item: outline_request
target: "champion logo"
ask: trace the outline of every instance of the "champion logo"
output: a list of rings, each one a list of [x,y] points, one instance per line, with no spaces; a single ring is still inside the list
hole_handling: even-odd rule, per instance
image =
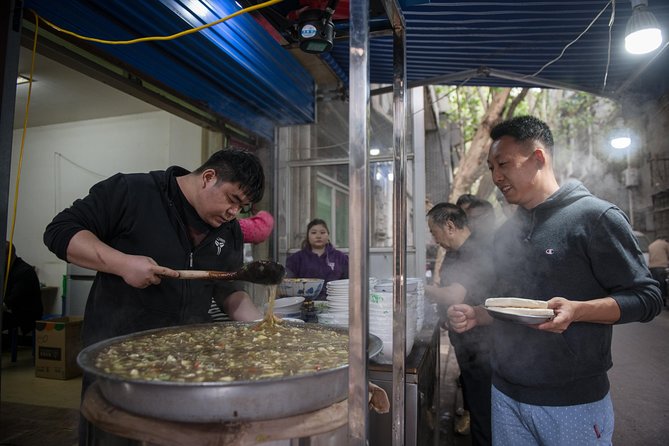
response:
[[[216,239],[214,243],[217,248],[217,255],[218,257],[221,253],[221,249],[225,246],[225,239],[218,237]]]
[[[556,251],[552,248],[549,248],[545,250],[545,253],[549,255],[553,255],[555,252]]]

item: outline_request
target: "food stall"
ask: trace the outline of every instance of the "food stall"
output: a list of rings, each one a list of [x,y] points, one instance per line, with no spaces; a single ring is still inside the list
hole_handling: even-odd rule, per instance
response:
[[[348,419],[346,423],[350,442],[365,442],[368,428],[368,412],[367,389],[369,380],[368,361],[368,328],[366,320],[369,270],[368,235],[363,228],[367,227],[368,215],[364,210],[349,218],[348,226],[351,236],[349,252],[352,268],[350,292],[351,302],[349,360],[347,393],[348,397]],[[393,255],[396,268],[392,272],[394,279],[395,312],[393,320],[393,327],[395,351],[392,369],[394,426],[392,433],[403,436],[405,369],[404,363],[407,353],[404,348],[404,336],[406,325],[405,300],[406,254],[406,229],[404,216],[407,212],[406,206],[405,185],[406,154],[402,152],[404,148],[404,129],[406,84],[399,76],[397,80],[395,127],[393,139],[397,145],[393,159],[396,189],[393,190],[395,207],[393,246]],[[366,61],[365,47],[368,43],[367,24],[367,4],[352,6],[361,10],[352,13],[354,33],[353,44],[359,45],[362,50],[351,71],[354,77],[363,76],[351,82],[350,145],[349,155],[350,191],[350,207],[354,209],[368,209],[367,185],[369,176],[367,154],[369,144],[366,118],[369,105],[369,83],[364,74]],[[30,6],[46,8],[40,12],[51,16],[55,12],[39,2],[32,2]],[[208,127],[215,125],[216,120],[200,116],[198,123]],[[401,19],[396,7],[392,14],[401,31]],[[59,44],[53,38],[45,44],[52,49]],[[31,30],[37,34],[36,23],[29,23]],[[297,104],[294,108],[302,114],[304,109]],[[89,61],[79,61],[80,66],[89,65]],[[267,125],[261,129],[267,137]],[[402,66],[403,57],[398,60],[398,67]],[[73,45],[67,43],[68,50],[72,51]],[[181,114],[189,114],[182,109]]]

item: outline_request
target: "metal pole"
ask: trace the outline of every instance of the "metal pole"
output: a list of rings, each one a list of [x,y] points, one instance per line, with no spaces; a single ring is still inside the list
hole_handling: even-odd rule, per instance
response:
[[[22,6],[22,1],[18,0],[0,1],[0,35],[5,36],[0,42],[0,54],[1,81],[0,88],[0,233],[5,241],[6,236],[9,204],[9,195],[14,115],[16,92],[16,83],[19,62]],[[0,281],[0,307],[4,299],[4,284],[6,268],[6,256],[4,250],[0,250],[0,270],[2,274]],[[0,332],[2,328],[2,318],[0,318]]]
[[[393,28],[393,135],[394,145],[393,160],[394,164],[393,223],[393,249],[394,263],[393,286],[393,347],[392,440],[393,446],[403,446],[405,441],[405,369],[406,347],[406,265],[407,229],[406,220],[407,216],[406,193],[406,136],[405,131],[407,122],[406,85],[406,46],[405,23],[399,7],[395,0],[384,0],[383,4]]]
[[[413,218],[415,254],[415,265],[416,277],[424,279],[426,270],[426,237],[427,231],[425,215],[425,205],[426,187],[423,175],[419,175],[415,173],[425,172],[425,103],[424,99],[425,87],[412,89],[408,93],[408,110],[411,133],[413,137],[409,147],[408,153],[413,153],[413,202]]]
[[[279,182],[279,176],[280,172],[279,168],[280,164],[280,158],[279,153],[281,130],[277,127],[274,128],[274,141],[272,145],[272,152],[270,156],[271,162],[271,166],[270,170],[272,173],[272,197],[270,205],[270,208],[277,221],[273,226],[270,249],[270,257],[276,261],[279,261],[279,239],[278,218],[280,210],[279,209],[279,191],[280,187]]]
[[[349,429],[348,442],[350,446],[366,446],[368,432],[368,382],[367,359],[368,329],[368,297],[369,279],[368,275],[369,245],[368,224],[369,218],[368,195],[369,174],[368,163],[368,132],[370,119],[369,68],[368,0],[350,1],[350,60],[349,69],[350,87],[349,118],[349,163],[350,209],[355,211],[349,212],[349,372],[348,423]]]

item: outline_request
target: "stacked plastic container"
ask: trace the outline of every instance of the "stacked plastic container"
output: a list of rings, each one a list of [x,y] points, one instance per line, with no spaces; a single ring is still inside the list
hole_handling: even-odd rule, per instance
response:
[[[377,282],[373,290],[370,294],[369,311],[369,331],[383,340],[383,350],[374,360],[379,363],[392,363],[393,337],[393,284],[392,280],[382,280]],[[407,354],[411,351],[414,342],[418,327],[417,323],[418,317],[418,282],[407,280],[407,299],[406,322],[406,350]]]

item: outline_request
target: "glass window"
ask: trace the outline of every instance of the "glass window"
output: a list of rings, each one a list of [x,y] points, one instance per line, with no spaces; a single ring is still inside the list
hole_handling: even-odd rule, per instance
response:
[[[348,226],[349,212],[356,212],[349,208],[348,123],[348,103],[341,101],[327,101],[318,105],[318,124],[280,129],[279,154],[285,169],[280,169],[279,182],[287,197],[284,204],[286,215],[285,249],[292,251],[299,249],[306,235],[306,225],[314,218],[321,218],[329,224],[332,244],[339,249],[347,249],[349,242]],[[370,248],[392,248],[393,228],[393,204],[394,178],[392,156],[392,116],[383,113],[392,113],[391,107],[384,107],[383,112],[373,109],[371,116],[369,167],[370,183],[369,192],[370,220],[369,228]],[[409,158],[406,169],[407,181],[407,247],[413,247],[413,164]]]

